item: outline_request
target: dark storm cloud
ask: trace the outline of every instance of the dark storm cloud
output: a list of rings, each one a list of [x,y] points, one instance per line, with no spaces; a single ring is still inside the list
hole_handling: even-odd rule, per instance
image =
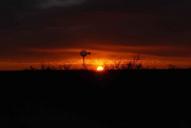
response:
[[[1,11],[2,9],[11,11],[12,10],[16,11],[17,10],[22,10],[33,9],[37,7],[45,7],[43,8],[50,7],[56,7],[54,6],[61,7],[72,7],[75,5],[80,5],[87,8],[92,9],[101,9],[105,10],[112,9],[110,10],[115,9],[119,10],[119,8],[129,10],[127,9],[138,10],[152,10],[150,9],[161,10],[166,9],[170,10],[177,9],[181,9],[185,10],[189,8],[191,3],[190,0],[145,0],[100,0],[1,0],[0,3],[0,7]],[[182,10],[177,10],[180,11]]]
[[[182,9],[189,8],[189,6],[191,3],[189,0],[111,0],[107,1],[101,0],[89,0],[88,3],[89,6],[94,7],[92,6],[97,7],[97,9],[107,10],[109,9],[114,10],[112,9],[122,10],[126,10],[143,11],[150,11],[157,10],[159,11],[164,10],[178,9]]]
[[[4,0],[0,1],[0,8],[1,10],[5,10],[10,12],[11,11],[24,11],[33,9],[37,9],[43,7],[41,8],[56,7],[63,7],[61,6],[66,7],[76,5],[78,5],[83,3],[87,0]]]
[[[146,45],[152,46],[165,45],[171,45],[178,48],[179,46],[188,48],[191,47],[191,36],[190,38],[191,31],[191,19],[190,15],[191,11],[190,7],[191,3],[189,0],[108,0],[42,0],[2,0],[0,3],[0,14],[1,18],[0,23],[0,57],[10,57],[18,55],[21,56],[26,53],[26,49],[33,48],[64,48],[81,46],[82,47],[88,44],[97,44],[108,45],[108,44],[141,46]],[[184,50],[182,50],[176,54],[174,54],[170,51],[166,51],[162,56],[179,56],[177,55],[183,56],[188,53],[188,49],[184,54]],[[144,52],[152,55],[162,55],[160,50],[153,51],[151,52]]]
[[[0,19],[1,17],[0,24],[0,29],[4,28],[6,29],[12,27],[14,27],[19,22],[23,20],[23,19],[27,19],[30,14],[33,13],[37,13],[44,10],[55,7],[62,7],[64,11],[64,7],[71,8],[74,6],[78,6],[84,3],[87,0],[3,0],[1,1],[0,2]]]
[[[66,7],[70,6],[79,5],[85,2],[87,0],[43,0],[45,1],[40,4],[39,5],[38,7],[46,8],[55,7]]]
[[[11,11],[24,10],[34,8],[39,2],[39,0],[1,0],[0,3],[0,9],[3,10]]]

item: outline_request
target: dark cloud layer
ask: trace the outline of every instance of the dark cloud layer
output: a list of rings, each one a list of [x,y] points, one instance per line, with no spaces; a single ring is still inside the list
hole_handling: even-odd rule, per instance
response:
[[[0,2],[0,61],[3,58],[18,58],[16,57],[26,53],[27,49],[36,48],[62,48],[81,47],[85,47],[97,44],[102,46],[103,45],[141,46],[151,46],[155,47],[162,46],[171,46],[176,48],[179,52],[172,54],[173,51],[163,53],[162,56],[185,56],[191,52],[191,36],[190,38],[191,30],[191,19],[190,15],[191,11],[190,7],[191,3],[189,0],[113,0],[108,1],[100,0],[4,0]],[[152,51],[148,52],[148,51],[144,54],[156,55],[160,56],[161,50]],[[29,56],[37,55],[37,53],[29,53]],[[185,52],[182,50],[185,46]],[[181,50],[177,49],[181,48]]]

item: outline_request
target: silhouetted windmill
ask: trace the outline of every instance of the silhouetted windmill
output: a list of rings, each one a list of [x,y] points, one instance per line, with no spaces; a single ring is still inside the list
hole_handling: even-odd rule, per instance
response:
[[[91,54],[91,53],[85,50],[82,50],[80,53],[81,58],[82,56],[82,60],[83,62],[82,63],[85,68],[85,57]]]

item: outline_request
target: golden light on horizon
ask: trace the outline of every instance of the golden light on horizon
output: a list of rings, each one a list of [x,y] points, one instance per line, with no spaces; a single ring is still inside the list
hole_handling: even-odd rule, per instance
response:
[[[97,67],[96,71],[99,72],[103,72],[104,71],[104,67],[100,65],[98,66]]]

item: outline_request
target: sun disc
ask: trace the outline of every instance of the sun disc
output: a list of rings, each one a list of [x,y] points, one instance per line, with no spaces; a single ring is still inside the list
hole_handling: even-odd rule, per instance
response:
[[[98,66],[96,70],[99,72],[100,72],[104,71],[104,67],[102,66]]]

